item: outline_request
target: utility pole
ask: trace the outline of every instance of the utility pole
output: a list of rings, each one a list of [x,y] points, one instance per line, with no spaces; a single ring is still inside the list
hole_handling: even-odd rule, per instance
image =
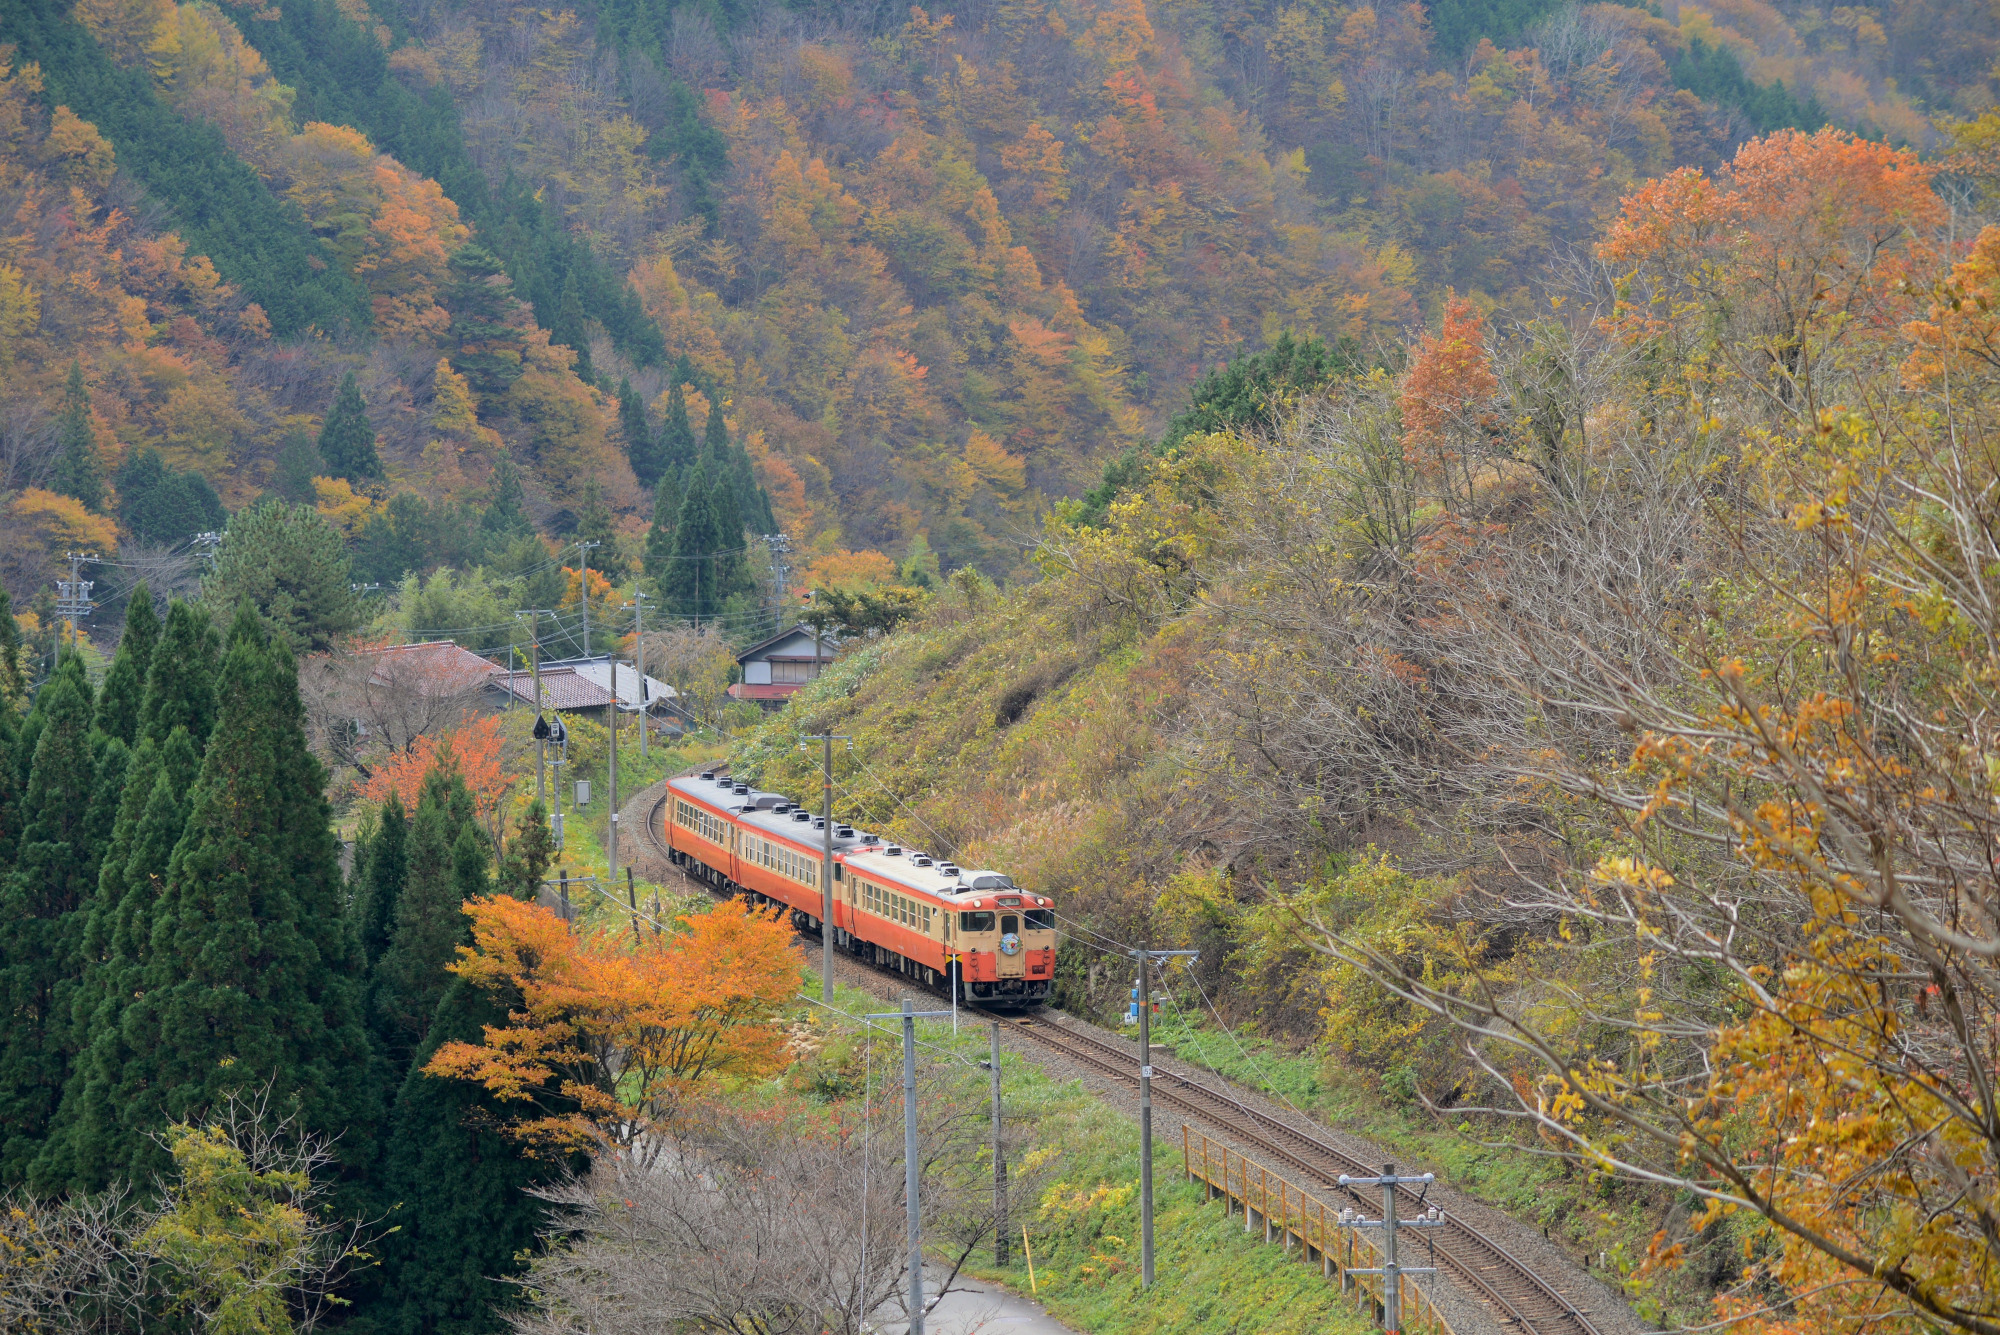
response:
[[[543,699],[539,674],[539,645],[538,626],[539,608],[515,612],[516,617],[528,616],[530,623],[531,674],[536,720],[533,730],[537,751],[537,800],[546,806],[547,796],[545,784],[546,758],[546,744],[550,730],[543,713]],[[512,665],[510,660],[510,697]]]
[[[1343,1174],[1337,1179],[1341,1187],[1382,1186],[1384,1195],[1383,1214],[1379,1220],[1368,1220],[1352,1209],[1342,1210],[1340,1222],[1352,1228],[1380,1228],[1384,1231],[1383,1254],[1384,1263],[1381,1267],[1348,1269],[1351,1274],[1379,1274],[1383,1276],[1384,1311],[1383,1328],[1387,1335],[1399,1335],[1401,1324],[1401,1276],[1416,1274],[1436,1274],[1436,1267],[1402,1267],[1398,1261],[1398,1235],[1401,1228],[1439,1228],[1446,1225],[1441,1212],[1435,1205],[1418,1218],[1403,1220],[1397,1216],[1396,1188],[1403,1185],[1420,1185],[1426,1187],[1435,1180],[1432,1174],[1397,1176],[1394,1163],[1385,1164],[1382,1175],[1372,1178],[1355,1178]]]
[[[610,655],[609,660],[611,680],[611,693],[607,785],[608,789],[609,817],[607,839],[607,858],[610,880],[615,884],[618,872],[618,830],[617,745],[619,721],[618,663],[615,655]]]
[[[577,546],[581,554],[581,576],[580,599],[582,607],[583,655],[586,660],[590,657],[590,630],[588,600],[588,551],[600,545],[597,541],[578,542]]]
[[[649,721],[649,694],[646,676],[643,631],[643,591],[635,591],[635,649],[636,669],[639,677],[640,721],[640,755],[643,767],[647,756]]]
[[[81,563],[98,559],[96,553],[80,553],[72,551],[65,554],[70,566],[70,580],[57,582],[58,595],[56,609],[59,617],[68,622],[71,640],[76,641],[79,636],[78,621],[89,614],[93,605],[89,595],[95,581],[83,581],[80,576]],[[60,667],[63,636],[59,629],[56,638],[55,665]]]
[[[948,1015],[946,1011],[913,1012],[911,998],[904,996],[899,1013],[878,1013],[864,1016],[868,1020],[901,1018],[903,1033],[903,1081],[905,1122],[906,1238],[908,1253],[908,1316],[907,1335],[924,1335],[924,1313],[919,1192],[919,1163],[916,1100],[914,1021],[920,1018],[942,1018]]]
[[[849,740],[845,735],[828,735],[811,736],[806,739],[823,741],[822,831],[823,835],[821,949],[822,1003],[831,1006],[833,1002],[832,965],[834,921],[833,873],[832,764],[832,741]]]
[[[1155,1280],[1153,1201],[1152,1101],[1151,1090],[1153,1071],[1150,1059],[1150,961],[1176,957],[1198,957],[1198,951],[1160,951],[1136,950],[1131,953],[1137,962],[1139,971],[1136,986],[1140,1035],[1141,1199],[1142,1287],[1150,1287]]]
[[[1000,1024],[997,1020],[990,1023],[990,1053],[992,1117],[992,1151],[994,1166],[994,1203],[996,1236],[995,1265],[1007,1265],[1009,1238],[1008,1229],[1007,1173],[1002,1143],[1003,1118],[1000,1055]]]

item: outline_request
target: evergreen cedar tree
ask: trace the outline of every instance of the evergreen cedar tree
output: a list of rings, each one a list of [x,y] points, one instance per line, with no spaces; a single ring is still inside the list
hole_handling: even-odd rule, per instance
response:
[[[147,986],[158,898],[189,813],[191,793],[200,774],[201,761],[185,727],[175,726],[161,744],[142,738],[130,766],[85,929],[83,975],[71,1013],[78,1049],[54,1129],[33,1170],[30,1184],[40,1191],[101,1190],[150,1162],[151,1135],[161,1129],[157,1108],[147,1099],[142,1062],[145,1027],[128,1025],[127,1010]]]
[[[374,1080],[375,1061],[362,1020],[362,969],[345,914],[335,839],[320,766],[308,750],[293,655],[246,604],[235,615],[217,678],[217,694],[230,703],[216,721],[153,912],[150,953],[121,1027],[135,1041],[124,1084],[133,1094],[125,1116],[143,1126],[196,1116],[228,1096],[269,1086],[284,1091],[305,1129],[331,1137],[342,1162],[359,1171],[372,1161],[382,1111]],[[158,1146],[142,1137],[130,1142],[122,1159],[136,1181],[165,1166]]]
[[[660,437],[660,457],[663,469],[684,471],[695,464],[698,454],[696,442],[687,413],[683,382],[677,375],[668,395],[668,402],[662,423]]]
[[[219,643],[210,621],[196,605],[172,599],[149,664],[137,735],[161,745],[176,728],[185,730],[198,756],[204,750],[216,717],[215,675],[219,660]]]
[[[177,544],[197,533],[222,530],[227,520],[226,510],[213,487],[198,470],[177,471],[167,466],[156,450],[149,446],[131,453],[116,474],[119,520],[137,542],[165,545]]]
[[[386,950],[407,873],[408,820],[398,793],[391,788],[379,811],[375,833],[359,851],[353,870],[349,897],[364,966],[372,971]]]
[[[40,721],[20,812],[27,818],[0,896],[0,999],[9,1021],[0,1032],[0,1181],[20,1184],[47,1134],[69,1071],[70,1009],[81,966],[82,929],[100,852],[90,841],[88,822],[97,775],[91,747],[92,693],[79,656],[71,655],[37,694],[34,711]]]
[[[315,504],[316,494],[313,478],[325,475],[325,466],[314,437],[303,431],[293,431],[287,434],[277,457],[271,489],[277,498],[294,505]]]
[[[313,508],[266,501],[232,515],[211,572],[202,580],[204,598],[213,606],[233,607],[247,599],[296,653],[326,652],[338,638],[360,625],[361,607],[350,585],[350,561],[340,533]]]
[[[382,477],[382,467],[376,446],[376,433],[366,414],[366,405],[359,390],[356,375],[351,370],[343,376],[317,441],[319,455],[330,476],[357,482]]]
[[[368,987],[368,1021],[393,1070],[406,1070],[417,1049],[422,1046],[448,980],[446,968],[470,939],[463,906],[490,893],[490,848],[480,832],[473,798],[456,769],[438,766],[429,772],[407,833],[401,886],[389,886],[395,899],[387,914],[389,930],[371,970]],[[370,904],[370,914],[382,914],[380,900]]]
[[[160,635],[160,620],[155,612],[148,584],[142,581],[130,591],[123,630],[110,667],[99,690],[95,727],[101,732],[130,746],[137,744],[148,670]]]
[[[57,434],[58,453],[52,489],[76,499],[92,511],[100,510],[103,500],[103,477],[91,415],[91,401],[79,361],[73,360],[66,380],[63,403],[58,419]]]

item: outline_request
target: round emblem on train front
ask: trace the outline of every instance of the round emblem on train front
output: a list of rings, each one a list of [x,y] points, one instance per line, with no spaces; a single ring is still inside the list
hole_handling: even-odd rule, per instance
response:
[[[1000,952],[1009,956],[1017,955],[1022,948],[1019,936],[1014,933],[1006,933],[1001,938],[999,945]]]

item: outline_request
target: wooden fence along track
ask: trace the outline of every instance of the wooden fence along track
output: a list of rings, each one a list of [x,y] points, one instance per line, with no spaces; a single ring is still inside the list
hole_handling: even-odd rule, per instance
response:
[[[1446,1212],[1445,1227],[1430,1232],[1436,1242],[1436,1263],[1498,1309],[1504,1324],[1517,1325],[1525,1335],[1602,1335],[1588,1316],[1511,1254],[1476,1228]],[[1245,1106],[1229,1094],[1155,1067],[1153,1099],[1230,1131],[1242,1140],[1363,1209],[1380,1213],[1379,1194],[1338,1187],[1339,1176],[1375,1176],[1380,1170],[1280,1120]],[[1023,1036],[1093,1070],[1137,1087],[1137,1051],[1048,1023],[993,1015]],[[1398,1197],[1414,1206],[1421,1197],[1405,1186]]]
[[[1436,1247],[1436,1264],[1496,1308],[1504,1324],[1519,1327],[1518,1335],[1602,1335],[1594,1323],[1567,1298],[1478,1229],[1446,1212],[1444,1228],[1425,1231]],[[1153,1099],[1229,1132],[1336,1195],[1344,1192],[1358,1208],[1379,1210],[1381,1202],[1337,1185],[1339,1176],[1373,1177],[1379,1170],[1294,1126],[1244,1105],[1232,1096],[1185,1077],[1155,1068]],[[1135,1088],[1138,1083],[1136,1050],[1048,1023],[1001,1013],[982,1012],[1026,1038],[1077,1063]],[[663,811],[669,798],[664,793],[649,814],[645,836],[662,858],[669,852],[661,835]],[[1415,1206],[1420,1195],[1404,1186],[1400,1198]]]
[[[1351,1288],[1374,1304],[1379,1321],[1386,1279],[1382,1274],[1354,1274],[1358,1253],[1364,1270],[1372,1260],[1373,1241],[1339,1222],[1338,1211],[1251,1159],[1182,1124],[1184,1169],[1189,1177],[1206,1185],[1209,1199],[1221,1198],[1232,1213],[1241,1208],[1247,1233],[1261,1222],[1266,1243],[1278,1242],[1288,1253],[1296,1239],[1304,1261],[1318,1262],[1326,1279],[1338,1281],[1344,1293]],[[1449,1326],[1409,1276],[1399,1282],[1401,1330],[1411,1335],[1453,1335]]]

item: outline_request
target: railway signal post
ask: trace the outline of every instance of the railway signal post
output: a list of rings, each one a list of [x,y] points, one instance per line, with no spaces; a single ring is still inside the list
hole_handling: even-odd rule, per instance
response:
[[[1198,951],[1162,951],[1136,950],[1131,953],[1138,965],[1137,996],[1140,1036],[1141,1201],[1142,1287],[1150,1287],[1155,1279],[1153,1204],[1152,1100],[1151,1089],[1153,1070],[1150,1059],[1150,1002],[1149,966],[1152,961],[1178,957],[1198,958]]]
[[[951,1013],[944,1011],[914,1012],[910,997],[904,996],[900,1012],[871,1014],[863,1017],[869,1021],[900,1018],[902,1022],[906,1194],[906,1236],[908,1252],[908,1318],[907,1335],[924,1335],[924,1312],[919,1191],[919,1154],[916,1104],[915,1021],[921,1018],[944,1018]]]
[[[1381,1228],[1384,1234],[1382,1267],[1350,1268],[1349,1273],[1383,1275],[1383,1329],[1390,1335],[1398,1335],[1401,1320],[1400,1283],[1403,1275],[1436,1274],[1436,1267],[1404,1267],[1398,1263],[1398,1235],[1402,1228],[1439,1228],[1445,1224],[1437,1207],[1430,1207],[1424,1215],[1408,1220],[1398,1218],[1396,1192],[1399,1185],[1428,1186],[1435,1180],[1432,1174],[1397,1176],[1394,1163],[1388,1163],[1379,1177],[1356,1178],[1342,1173],[1337,1180],[1341,1187],[1381,1185],[1384,1193],[1383,1216],[1375,1221],[1360,1217],[1358,1210],[1343,1210],[1341,1222],[1351,1228]]]

